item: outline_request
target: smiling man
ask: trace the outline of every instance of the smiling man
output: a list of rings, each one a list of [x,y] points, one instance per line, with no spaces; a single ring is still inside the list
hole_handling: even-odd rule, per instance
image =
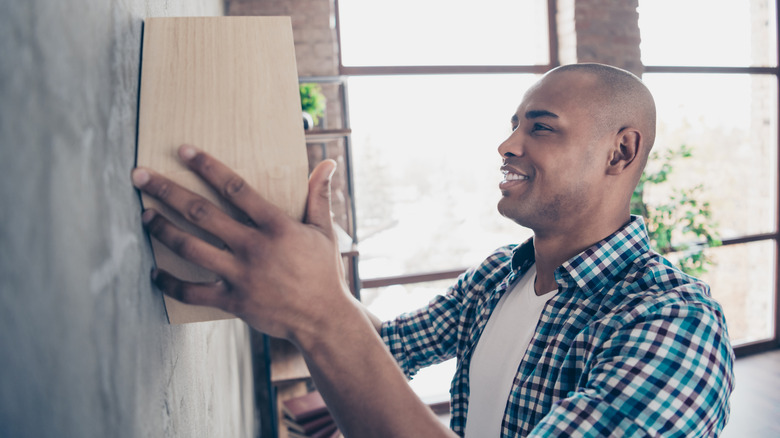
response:
[[[302,351],[314,378],[346,436],[430,437],[450,435],[403,381],[421,368],[456,356],[458,364],[452,385],[451,430],[467,437],[562,436],[716,436],[728,420],[733,356],[722,312],[704,283],[682,273],[650,249],[643,220],[629,215],[629,201],[654,142],[655,109],[652,97],[640,80],[624,70],[597,64],[576,64],[553,69],[527,91],[512,119],[513,133],[499,146],[504,176],[498,208],[503,215],[535,231],[532,240],[502,248],[459,278],[455,285],[424,308],[382,324],[351,297],[343,280],[329,209],[329,179],[335,163],[325,162],[312,172],[305,224],[298,224],[281,214],[219,162],[189,146],[179,150],[183,161],[250,216],[256,228],[234,222],[214,207],[190,220],[225,241],[228,248],[214,248],[177,229],[157,212],[145,211],[143,218],[151,233],[189,259],[215,271],[222,279],[214,284],[187,284],[161,271],[152,274],[161,290],[188,303],[216,306],[237,314],[258,330],[293,341]],[[133,172],[134,184],[187,216],[187,206],[198,198],[148,169]]]

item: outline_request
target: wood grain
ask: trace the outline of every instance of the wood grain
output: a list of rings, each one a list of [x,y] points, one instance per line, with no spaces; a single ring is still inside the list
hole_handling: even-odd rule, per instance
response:
[[[137,164],[157,170],[187,188],[208,198],[239,219],[241,215],[219,199],[217,195],[181,164],[176,155],[177,146],[185,143],[194,145],[213,155],[238,172],[261,194],[299,221],[304,214],[308,169],[290,17],[198,17],[194,18],[150,18],[145,21],[141,82]],[[152,244],[157,266],[190,281],[213,281],[214,275],[183,260],[153,239]],[[170,323],[176,324],[230,318],[234,317],[216,309],[188,305],[164,297]],[[219,246],[217,239],[193,227],[149,197],[143,196],[144,208],[155,207],[180,226]]]

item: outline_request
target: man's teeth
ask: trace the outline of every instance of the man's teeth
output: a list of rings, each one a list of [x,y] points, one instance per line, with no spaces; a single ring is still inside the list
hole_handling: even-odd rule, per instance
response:
[[[505,173],[504,178],[506,181],[521,180],[527,180],[528,178],[527,176],[518,174],[510,173]]]

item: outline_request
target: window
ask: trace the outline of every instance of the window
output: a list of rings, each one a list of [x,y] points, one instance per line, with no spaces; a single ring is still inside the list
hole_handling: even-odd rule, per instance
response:
[[[545,65],[548,60],[549,46],[547,36],[547,2],[536,0],[522,2],[505,0],[485,0],[478,3],[465,0],[398,0],[391,2],[382,2],[359,0],[339,0],[342,65],[347,66],[386,66],[483,65]]]
[[[348,75],[350,119],[359,258],[358,271],[362,282],[361,299],[377,315],[385,319],[425,305],[434,295],[444,293],[462,271],[482,261],[498,246],[525,241],[532,233],[497,214],[501,160],[496,148],[510,134],[510,119],[527,87],[557,62],[550,36],[555,34],[548,10],[554,2],[545,0],[519,2],[512,0],[489,0],[477,3],[459,0],[415,2],[407,0],[390,3],[338,0],[342,73]],[[454,365],[450,362],[420,374],[411,384],[417,393],[428,402],[446,401]]]
[[[732,341],[746,351],[756,345],[771,343],[777,340],[778,162],[778,104],[777,13],[775,0],[754,0],[739,2],[720,0],[655,0],[639,2],[639,22],[642,39],[641,49],[645,72],[643,79],[654,94],[658,108],[659,122],[655,150],[662,151],[687,145],[693,156],[676,162],[670,179],[676,187],[702,184],[702,201],[709,202],[723,246],[705,251],[715,262],[703,277],[711,286],[713,294],[723,305],[729,325]],[[669,195],[660,187],[652,196],[661,197]]]
[[[364,281],[379,277],[400,276],[465,268],[480,262],[497,247],[530,236],[513,223],[499,216],[495,208],[501,194],[498,189],[500,160],[497,147],[510,132],[509,121],[526,87],[536,80],[535,75],[510,74],[486,78],[482,75],[428,75],[365,77],[352,77],[349,81],[351,122],[355,147],[353,153],[360,259],[359,272]]]

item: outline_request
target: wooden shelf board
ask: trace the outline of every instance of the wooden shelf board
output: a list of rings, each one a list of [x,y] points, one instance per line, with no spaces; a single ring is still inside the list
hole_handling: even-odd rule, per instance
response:
[[[342,137],[348,136],[352,133],[350,129],[339,129],[337,130],[315,130],[305,131],[305,137],[307,142],[322,140],[327,140]]]

